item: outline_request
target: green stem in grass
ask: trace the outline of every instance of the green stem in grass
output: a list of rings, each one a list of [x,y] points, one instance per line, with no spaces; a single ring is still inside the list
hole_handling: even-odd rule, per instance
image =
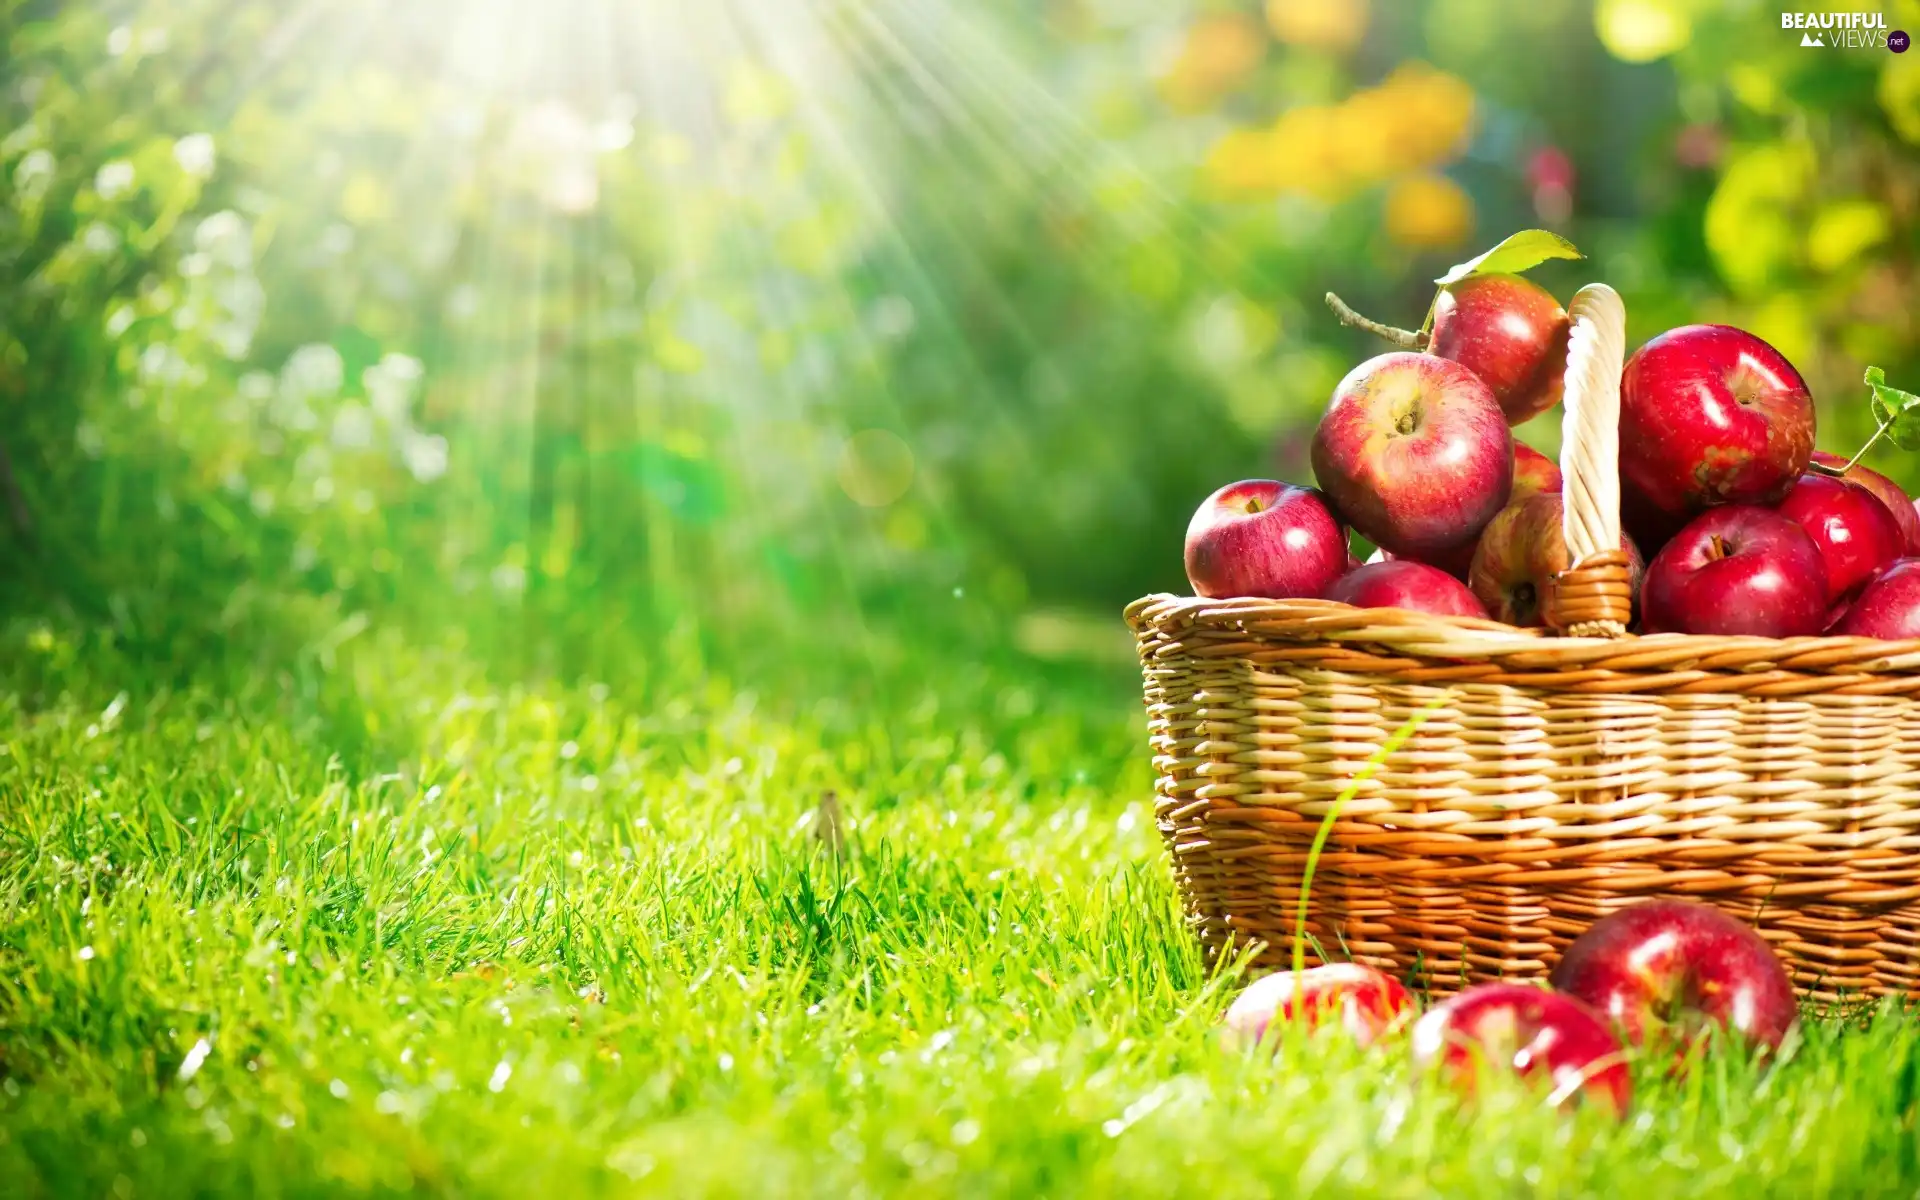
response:
[[[1300,987],[1300,974],[1304,969],[1307,913],[1312,884],[1318,861],[1328,840],[1333,826],[1343,808],[1357,793],[1359,787],[1439,709],[1452,698],[1450,692],[1443,692],[1432,699],[1395,730],[1356,772],[1346,787],[1340,792],[1320,823],[1304,867],[1297,912],[1293,951],[1293,964],[1296,992]]]

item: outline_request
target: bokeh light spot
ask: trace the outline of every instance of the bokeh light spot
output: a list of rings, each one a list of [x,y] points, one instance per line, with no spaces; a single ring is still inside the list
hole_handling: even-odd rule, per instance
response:
[[[1652,62],[1670,55],[1685,47],[1692,39],[1691,18],[1683,8],[1670,0],[1600,0],[1595,11],[1596,32],[1609,53],[1624,61],[1634,63]]]
[[[859,431],[848,439],[841,451],[836,473],[841,488],[851,499],[865,507],[885,507],[905,495],[914,478],[915,464],[913,451],[900,437],[888,431],[877,429]]]

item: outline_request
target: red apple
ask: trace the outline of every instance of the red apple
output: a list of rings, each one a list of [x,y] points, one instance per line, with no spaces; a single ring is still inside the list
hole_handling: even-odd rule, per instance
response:
[[[1587,1003],[1618,1026],[1633,1046],[1675,1038],[1684,1054],[1710,1026],[1718,1026],[1767,1049],[1777,1049],[1799,1015],[1791,979],[1769,945],[1751,928],[1716,907],[1692,901],[1663,899],[1635,904],[1596,921],[1570,945],[1551,975],[1552,986]]]
[[[1511,490],[1514,460],[1510,430],[1486,385],[1464,366],[1432,355],[1393,351],[1356,366],[1339,385],[1315,433],[1310,454],[1316,478],[1339,513],[1374,544],[1399,557],[1419,558],[1472,542]]]
[[[1513,482],[1507,501],[1509,505],[1544,492],[1561,492],[1563,485],[1562,474],[1557,464],[1551,459],[1516,439],[1514,444],[1515,462]]]
[[[1620,471],[1624,510],[1631,514],[1629,529],[1637,536],[1660,536],[1702,510],[1716,505],[1773,504],[1780,500],[1805,469],[1813,448],[1815,417],[1811,397],[1801,376],[1778,351],[1750,333],[1725,325],[1690,325],[1667,331],[1642,345],[1625,363],[1621,392]]]
[[[1816,634],[1823,628],[1827,612],[1826,567],[1813,540],[1795,521],[1770,510],[1745,504],[1711,509],[1683,527],[1648,565],[1642,592],[1643,631],[1786,637]]]
[[[1232,1039],[1248,1042],[1262,1041],[1272,1025],[1302,1022],[1310,1032],[1333,1024],[1365,1046],[1406,1022],[1414,1009],[1408,992],[1399,981],[1375,969],[1356,963],[1330,963],[1299,972],[1285,971],[1261,977],[1240,993],[1222,1019]]]
[[[1569,342],[1569,320],[1566,311],[1544,288],[1521,276],[1509,274],[1477,275],[1444,287],[1436,298],[1429,352],[1467,367],[1484,381],[1510,424],[1517,425],[1557,404],[1562,394]]]
[[[1572,1100],[1595,1103],[1619,1116],[1627,1112],[1632,1088],[1624,1048],[1602,1018],[1590,1006],[1570,996],[1519,983],[1488,983],[1471,988],[1432,1009],[1413,1026],[1412,1051],[1416,1064],[1439,1072],[1449,1083],[1472,1097],[1482,1073],[1507,1072],[1549,1086],[1551,1102],[1561,1106]]]
[[[1247,480],[1224,486],[1203,502],[1190,521],[1185,540],[1185,564],[1189,581],[1197,595],[1210,598],[1246,597],[1319,597],[1344,572],[1351,557],[1346,532],[1319,491],[1269,480]]]
[[[1860,484],[1811,471],[1803,474],[1775,510],[1799,524],[1811,536],[1824,562],[1829,605],[1841,603],[1903,553],[1905,536],[1893,515],[1876,495]]]
[[[1510,506],[1541,492],[1560,492],[1562,485],[1562,474],[1554,461],[1516,440],[1514,444],[1515,455],[1514,476],[1507,503]],[[1472,561],[1484,535],[1484,530],[1480,538],[1446,550],[1424,556],[1418,560],[1441,570],[1463,583],[1469,582]],[[1393,561],[1396,556],[1377,550],[1368,562]]]
[[[1469,578],[1470,589],[1495,619],[1519,626],[1541,627],[1559,575],[1572,565],[1563,532],[1563,495],[1558,492],[1544,492],[1508,506],[1490,522],[1481,537]],[[1630,581],[1637,594],[1644,564],[1633,542],[1623,534],[1620,545],[1629,555]]]
[[[1864,466],[1856,465],[1846,472],[1845,478],[1868,489],[1886,505],[1901,527],[1905,538],[1903,555],[1920,555],[1920,514],[1904,489],[1887,477]],[[1845,468],[1848,460],[1840,456],[1817,450],[1810,456],[1813,462],[1836,468]]]
[[[1326,592],[1326,598],[1362,608],[1393,608],[1439,615],[1486,618],[1487,612],[1471,591],[1454,577],[1435,567],[1411,561],[1396,560],[1364,565],[1342,577]]]
[[[1898,560],[1869,582],[1834,626],[1832,632],[1838,635],[1900,640],[1920,638],[1920,558],[1909,557]]]

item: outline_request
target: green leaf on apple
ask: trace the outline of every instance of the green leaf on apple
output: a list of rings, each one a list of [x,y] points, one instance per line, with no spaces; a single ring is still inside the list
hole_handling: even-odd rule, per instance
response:
[[[1871,392],[1871,409],[1881,432],[1903,450],[1920,450],[1920,396],[1888,386],[1882,368],[1868,367],[1865,373],[1865,381]]]
[[[1580,259],[1584,257],[1570,241],[1547,230],[1531,229],[1511,235],[1495,246],[1472,259],[1455,266],[1434,282],[1442,287],[1476,275],[1504,273],[1518,274],[1551,259]]]

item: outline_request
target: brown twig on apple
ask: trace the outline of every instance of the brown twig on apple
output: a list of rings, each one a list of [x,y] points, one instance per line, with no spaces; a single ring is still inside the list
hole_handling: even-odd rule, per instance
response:
[[[1359,314],[1331,291],[1325,294],[1326,303],[1343,325],[1372,333],[1403,349],[1417,352],[1426,350],[1430,335],[1426,330],[1412,331],[1385,325]]]

